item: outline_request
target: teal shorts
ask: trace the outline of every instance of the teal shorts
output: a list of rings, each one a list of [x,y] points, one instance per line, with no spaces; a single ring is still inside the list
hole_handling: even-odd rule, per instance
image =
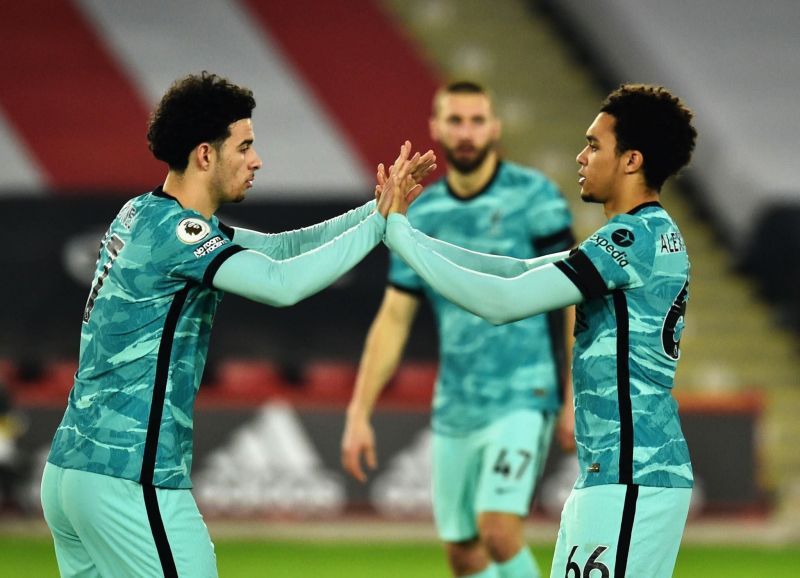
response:
[[[502,417],[484,428],[463,437],[457,437],[434,434],[432,451],[433,463],[433,508],[438,535],[445,542],[461,542],[478,536],[477,515],[484,512],[509,513],[524,516],[528,514],[535,485],[540,476],[551,441],[555,419],[553,414],[528,410],[520,410]]]
[[[62,577],[112,577],[116,578],[171,577],[214,578],[218,577],[213,544],[190,490],[147,488],[133,481],[82,471],[61,468],[47,462],[42,481],[41,496],[45,519],[53,536],[58,566]]]
[[[552,565],[551,578],[613,577],[618,578],[668,578],[672,576],[689,508],[691,488],[666,488],[609,484],[572,490],[564,506]]]

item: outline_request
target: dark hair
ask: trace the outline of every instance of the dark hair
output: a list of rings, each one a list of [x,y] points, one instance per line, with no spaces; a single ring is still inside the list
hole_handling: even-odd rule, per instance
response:
[[[236,121],[250,117],[256,104],[251,90],[235,85],[223,77],[204,71],[198,75],[190,75],[175,81],[162,98],[150,119],[147,135],[150,150],[157,159],[166,162],[171,170],[182,172],[187,168],[189,153],[198,145],[207,141],[217,146],[230,135],[229,126]]]
[[[691,123],[694,114],[679,98],[673,95],[664,87],[640,84],[624,84],[610,94],[602,104],[601,111],[613,116],[616,122],[614,128],[617,141],[617,152],[621,153],[630,150],[639,150],[643,156],[643,169],[647,186],[659,191],[666,179],[688,164],[695,146],[697,132]]]
[[[493,99],[491,92],[484,86],[474,81],[462,80],[458,80],[450,83],[439,88],[436,93],[433,100],[433,113],[435,116],[438,112],[440,102],[443,97],[450,94],[472,94],[485,95],[489,100],[491,106]]]

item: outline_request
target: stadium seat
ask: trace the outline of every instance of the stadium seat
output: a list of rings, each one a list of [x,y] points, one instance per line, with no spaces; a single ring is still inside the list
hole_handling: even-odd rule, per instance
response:
[[[355,381],[357,370],[356,366],[350,362],[328,361],[314,361],[307,366],[304,375],[304,384],[303,389],[304,401],[331,403],[348,403]]]
[[[381,400],[387,403],[416,406],[421,405],[427,406],[431,402],[437,371],[437,364],[428,362],[410,362],[401,365]]]
[[[74,383],[74,378],[78,367],[77,360],[56,360],[45,365],[40,375],[29,381],[18,381],[15,387],[15,400],[20,403],[27,404],[61,406],[65,405],[70,391]]]
[[[287,398],[290,392],[277,367],[269,362],[245,360],[228,360],[220,363],[214,381],[202,386],[200,392],[200,399],[205,402],[230,403],[255,403],[274,398]]]

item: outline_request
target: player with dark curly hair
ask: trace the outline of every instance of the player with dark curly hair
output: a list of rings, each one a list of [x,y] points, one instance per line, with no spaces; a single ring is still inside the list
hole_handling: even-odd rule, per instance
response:
[[[409,226],[404,201],[396,198],[387,226],[386,243],[438,292],[460,306],[495,323],[506,323],[577,303],[573,368],[576,440],[581,471],[563,511],[550,578],[614,577],[663,578],[671,577],[688,511],[693,480],[690,458],[672,393],[689,288],[689,261],[684,240],[675,222],[659,202],[662,183],[689,162],[697,136],[690,109],[663,87],[628,84],[611,93],[586,133],[587,144],[577,157],[582,200],[601,204],[609,221],[571,252],[525,260],[475,253],[431,238]]]
[[[213,545],[191,493],[193,409],[205,363],[214,314],[225,291],[273,306],[289,306],[323,289],[357,264],[383,238],[386,214],[396,187],[346,214],[307,228],[274,235],[225,226],[214,214],[223,203],[242,201],[263,163],[255,150],[251,113],[256,104],[251,92],[215,75],[203,73],[178,80],[164,96],[152,117],[147,137],[154,155],[170,166],[164,185],[126,202],[102,240],[93,282],[83,315],[79,364],[63,419],[56,432],[42,479],[42,506],[53,536],[61,576],[188,576],[202,578],[218,576]],[[410,174],[418,181],[435,167],[433,153],[410,158],[410,143],[403,144],[390,180]],[[421,188],[415,184],[404,191],[413,198]]]

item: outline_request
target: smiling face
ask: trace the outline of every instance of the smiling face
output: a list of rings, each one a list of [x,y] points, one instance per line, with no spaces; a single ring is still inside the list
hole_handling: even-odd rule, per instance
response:
[[[581,199],[586,202],[601,203],[606,203],[614,198],[619,192],[626,172],[625,167],[628,160],[627,155],[618,153],[616,135],[614,131],[615,118],[607,113],[600,113],[595,119],[588,129],[586,135],[587,144],[575,159],[580,166],[579,173],[579,183],[581,187]]]
[[[261,168],[262,162],[259,156],[253,147],[254,133],[251,118],[237,120],[229,126],[230,135],[215,149],[216,153],[215,158],[214,172],[211,179],[211,192],[218,205],[227,202],[241,202],[245,198],[247,190],[252,187],[255,176],[255,172]]]
[[[489,97],[483,94],[446,93],[439,97],[434,115],[430,122],[430,133],[433,140],[440,144],[451,167],[462,174],[472,173],[481,166],[490,152],[494,150],[500,135],[500,123],[494,115]]]

